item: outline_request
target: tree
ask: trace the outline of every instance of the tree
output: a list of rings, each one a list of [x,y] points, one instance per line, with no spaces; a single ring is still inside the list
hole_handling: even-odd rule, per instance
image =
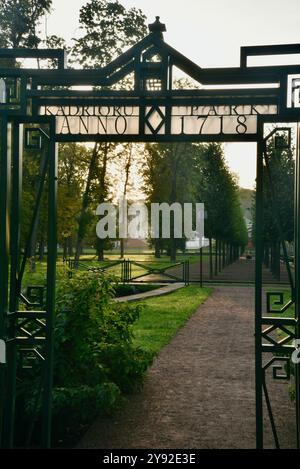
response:
[[[0,4],[0,47],[9,48],[18,48],[22,47],[33,48],[37,48],[41,42],[40,32],[39,28],[42,17],[51,10],[52,0],[2,0]],[[24,195],[23,200],[24,212],[29,215],[26,217],[25,228],[22,233],[23,245],[25,242],[25,235],[29,233],[29,227],[28,222],[31,217],[31,212],[39,183],[39,177],[45,156],[43,153],[38,163],[32,152],[25,152],[24,159]],[[38,236],[45,241],[45,203],[43,198],[42,203],[42,207],[38,214],[31,238],[28,254],[30,255],[35,254],[35,249]],[[10,66],[16,66],[16,60],[8,60]],[[38,172],[34,175],[34,171]],[[34,262],[32,266],[34,269]]]
[[[80,9],[80,28],[83,34],[81,38],[75,41],[75,45],[72,51],[73,61],[87,68],[96,68],[105,66],[124,51],[124,49],[134,44],[146,35],[146,18],[141,11],[134,8],[125,9],[118,1],[96,0],[91,0]],[[103,202],[103,196],[108,193],[107,170],[110,153],[115,149],[116,144],[95,144],[92,153],[87,177],[86,186],[83,196],[81,209],[78,224],[78,239],[76,249],[76,260],[78,260],[81,252],[83,241],[87,231],[87,213],[89,202],[93,197],[91,192],[94,188],[98,196],[98,203]],[[99,259],[103,258],[103,243],[100,239],[96,241]],[[103,186],[97,188],[97,184]]]
[[[273,274],[279,281],[280,277],[280,252],[281,248],[285,242],[292,242],[294,238],[294,176],[295,166],[293,157],[294,149],[289,147],[283,148],[275,148],[274,142],[276,141],[272,140],[268,142],[265,160],[265,164],[263,168],[263,217],[264,221],[263,228],[264,256],[264,261],[267,267],[270,267]],[[255,210],[255,199],[253,202],[253,213]],[[255,224],[253,227],[253,233],[255,236]]]
[[[81,205],[80,202],[84,187],[84,182],[91,152],[84,146],[73,143],[65,143],[59,145],[58,176],[58,241],[63,245],[64,253],[64,258],[68,255],[72,255],[73,245],[73,238],[77,225],[77,218],[79,214]]]
[[[45,13],[49,12],[52,4],[52,0],[2,0],[0,4],[0,46],[3,47],[16,48],[20,47],[37,48],[41,41],[39,28],[40,22]]]
[[[235,179],[228,169],[225,162],[222,148],[220,144],[213,143],[206,145],[197,145],[195,153],[195,171],[198,176],[196,179],[196,191],[198,200],[204,203],[205,209],[207,216],[205,220],[205,236],[209,239],[210,275],[211,279],[213,275],[212,239],[215,239],[215,275],[229,261],[238,257],[238,246],[245,246],[247,242],[247,230],[239,200],[237,183]]]
[[[144,194],[142,190],[143,182],[143,172],[146,160],[145,144],[139,143],[130,143],[118,144],[114,152],[114,158],[110,158],[109,171],[108,177],[111,184],[110,190],[112,199],[115,202],[121,199],[125,199],[129,202],[144,199]],[[126,241],[124,238],[120,238],[120,258],[124,258]]]
[[[145,191],[147,195],[148,203],[161,202],[166,202],[170,204],[177,202],[181,203],[193,201],[193,186],[192,182],[193,174],[193,160],[194,148],[192,144],[188,143],[176,143],[174,144],[150,144],[146,146],[148,154],[146,166],[144,171],[145,183]],[[174,237],[174,226],[173,213],[171,212],[171,235],[170,240],[164,240],[161,238],[154,240],[155,252],[156,257],[160,257],[160,253],[162,249],[166,249],[169,254],[172,261],[176,261],[176,251],[179,247],[184,250],[185,242],[184,238],[178,239]]]
[[[86,68],[97,68],[105,66],[122,53],[124,49],[133,45],[147,34],[146,22],[146,18],[140,9],[132,8],[127,9],[116,0],[112,1],[104,0],[91,0],[81,8],[79,18],[80,26],[83,36],[79,39],[75,40],[75,45],[73,49],[73,60]]]

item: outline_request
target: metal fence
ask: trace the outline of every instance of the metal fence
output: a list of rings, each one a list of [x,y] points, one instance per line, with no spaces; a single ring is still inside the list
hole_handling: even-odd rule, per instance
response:
[[[172,283],[181,282],[188,286],[190,282],[190,275],[189,277],[190,268],[188,260],[171,263],[170,262],[156,261],[151,261],[139,262],[128,259],[126,259],[115,261],[98,261],[84,260],[78,261],[73,259],[69,259],[66,261],[68,268],[68,273],[71,278],[75,270],[81,270],[95,272],[109,273],[115,276],[120,281],[124,283],[136,282],[143,283]]]

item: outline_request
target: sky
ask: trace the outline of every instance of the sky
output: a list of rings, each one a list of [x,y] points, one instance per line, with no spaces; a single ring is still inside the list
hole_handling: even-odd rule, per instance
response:
[[[153,22],[156,16],[160,16],[162,22],[166,24],[167,30],[164,36],[166,42],[202,67],[224,67],[239,66],[240,46],[253,45],[300,43],[300,30],[299,26],[300,10],[300,0],[236,0],[120,0],[124,6],[140,8],[146,15],[149,22]],[[78,24],[79,10],[88,0],[53,0],[53,11],[47,20],[47,28],[48,34],[56,34],[64,37],[68,41],[80,35]],[[228,143],[224,145],[226,160],[231,170],[239,175],[240,186],[247,188],[253,188],[255,180],[255,168],[256,148],[255,144],[243,143]]]

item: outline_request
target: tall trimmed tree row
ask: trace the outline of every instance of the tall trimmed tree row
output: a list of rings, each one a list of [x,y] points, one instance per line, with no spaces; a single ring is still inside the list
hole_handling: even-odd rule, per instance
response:
[[[183,205],[186,202],[193,202],[194,198],[194,188],[193,181],[194,173],[193,168],[194,154],[194,146],[190,143],[170,143],[166,144],[150,144],[146,145],[147,154],[146,159],[146,166],[144,171],[145,185],[144,189],[146,194],[148,203],[160,203],[164,202],[171,204],[178,202]],[[171,261],[176,261],[176,253],[178,249],[184,250],[185,246],[185,238],[175,238],[173,228],[174,224],[173,211],[170,215],[171,239],[163,239],[162,237],[152,240],[155,250],[155,256],[159,257],[164,249],[170,256]]]
[[[196,145],[195,159],[196,185],[196,192],[198,200],[204,203],[206,212],[205,227],[205,235],[209,240],[209,255],[210,277],[217,274],[224,266],[238,257],[239,253],[239,249],[244,247],[247,243],[247,230],[239,200],[238,191],[238,186],[233,176],[226,165],[222,148],[219,144],[212,143],[205,145]],[[215,248],[215,257],[213,263],[213,243]]]
[[[267,148],[267,160],[264,161],[263,174],[263,231],[264,253],[264,261],[267,267],[269,267],[275,277],[280,280],[280,259],[282,251],[282,243],[287,242],[292,243],[294,235],[294,169],[293,148],[275,148],[274,141],[270,141]],[[255,222],[253,228],[253,236],[255,242]],[[255,211],[255,199],[253,202],[253,211]]]
[[[213,277],[213,243],[215,247],[215,274],[227,264],[238,257],[239,249],[247,244],[247,230],[239,200],[237,183],[225,164],[222,147],[217,144],[181,144],[157,144],[147,145],[148,156],[146,168],[144,172],[145,180],[145,189],[149,202],[165,202],[169,203],[178,202],[182,204],[186,202],[196,203],[200,202],[204,203],[206,212],[205,227],[205,235],[210,241],[210,273]],[[176,260],[176,252],[178,248],[184,249],[185,239],[177,240],[171,238],[170,240],[158,239],[153,241],[157,258],[162,250],[167,250],[172,260]]]

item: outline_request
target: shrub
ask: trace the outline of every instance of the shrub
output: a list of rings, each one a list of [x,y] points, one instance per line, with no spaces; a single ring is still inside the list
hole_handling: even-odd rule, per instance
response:
[[[57,313],[55,331],[55,381],[58,386],[85,384],[92,386],[107,381],[116,382],[123,392],[130,391],[139,385],[150,360],[150,355],[133,347],[131,326],[139,316],[142,306],[125,303],[117,303],[112,300],[114,294],[111,279],[104,275],[89,272],[88,274],[76,274],[73,278],[62,281],[57,294]]]
[[[78,438],[84,428],[99,415],[110,414],[118,407],[122,399],[122,394],[137,390],[142,385],[144,374],[154,355],[132,346],[132,325],[140,315],[141,305],[125,303],[118,303],[113,300],[114,292],[113,279],[98,272],[75,273],[71,279],[65,278],[60,280],[57,293],[54,353],[53,424],[53,444],[66,443]],[[22,400],[25,405],[26,420],[30,421],[34,414],[40,414],[41,402],[36,397],[39,393],[39,380],[32,379],[22,384],[24,390]],[[40,424],[39,418],[33,431],[33,442],[38,435]],[[23,427],[25,415],[20,414]]]

